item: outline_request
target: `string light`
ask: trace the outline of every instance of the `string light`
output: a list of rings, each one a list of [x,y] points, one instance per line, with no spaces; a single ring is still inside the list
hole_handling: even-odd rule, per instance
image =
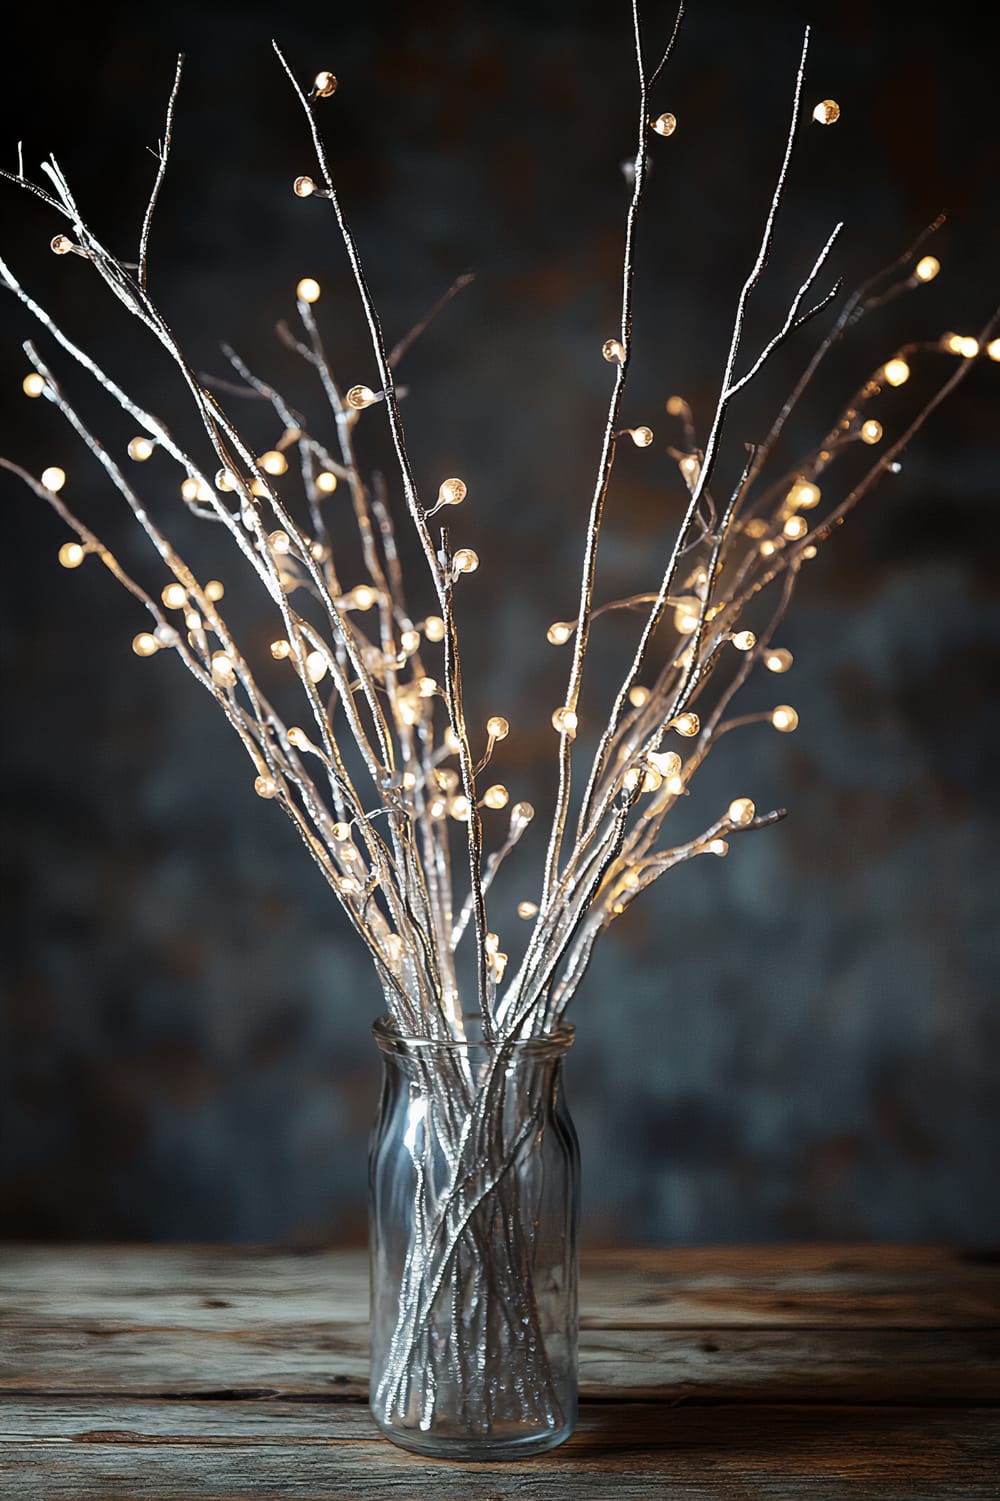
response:
[[[471,806],[468,798],[463,794],[458,794],[451,799],[448,806],[448,812],[453,819],[460,822],[468,822],[471,814]]]
[[[803,559],[810,560],[816,557],[817,553],[817,549],[814,544],[810,544],[801,550],[801,555]],[[898,472],[898,469],[894,469],[893,472]]]
[[[989,359],[995,362],[1000,362],[1000,338],[995,338],[986,345],[986,353]]]
[[[701,602],[696,598],[689,597],[681,600],[674,609],[674,625],[679,634],[686,635],[694,633],[698,628],[701,617]]]
[[[142,436],[136,436],[128,443],[127,450],[129,456],[133,461],[140,462],[148,460],[153,454],[155,445],[147,438]]]
[[[161,592],[161,598],[164,605],[170,609],[182,609],[187,603],[187,592],[181,584],[175,582],[165,586]]]
[[[407,656],[410,656],[418,650],[420,643],[420,634],[415,630],[409,629],[402,632],[400,638],[400,644],[402,652]]]
[[[743,527],[747,536],[752,539],[756,539],[764,536],[766,529],[766,524],[762,518],[751,518],[743,523]]]
[[[686,711],[670,721],[668,727],[673,729],[683,737],[690,738],[698,735],[700,728],[700,719],[698,715],[690,711]]]
[[[462,746],[461,741],[459,737],[450,725],[445,729],[444,738],[445,747],[452,756],[460,754]]]
[[[828,125],[836,122],[840,117],[840,106],[834,99],[826,99],[815,105],[812,116],[813,120],[823,125]]]
[[[283,660],[288,658],[291,652],[291,645],[287,639],[280,638],[271,642],[270,647],[270,653],[275,660]]]
[[[458,478],[451,478],[444,481],[440,486],[436,504],[427,514],[428,518],[433,515],[442,507],[461,504],[467,494],[467,488],[464,482]]]
[[[40,397],[44,391],[46,383],[43,377],[38,372],[32,372],[24,377],[22,384],[22,391],[28,396],[34,398]]]
[[[728,842],[722,838],[716,837],[711,840],[706,847],[708,852],[718,857],[723,858],[728,854],[729,850]]]
[[[771,723],[775,729],[784,733],[790,733],[798,727],[799,717],[797,711],[789,705],[779,705],[771,713]]]
[[[372,587],[363,584],[355,587],[350,596],[353,607],[365,613],[376,603],[377,593]],[[404,633],[412,638],[415,632],[408,632]],[[419,636],[416,643],[419,645]]]
[[[306,277],[299,280],[296,287],[296,295],[298,300],[311,305],[320,299],[321,289],[318,281],[310,277]]]
[[[555,645],[565,644],[573,634],[576,628],[576,622],[556,621],[548,629],[546,635],[549,643]]]
[[[490,741],[499,741],[504,739],[510,734],[510,726],[508,721],[504,716],[494,715],[487,720],[486,725],[487,733]]]
[[[752,823],[756,813],[755,803],[749,797],[740,797],[731,802],[728,811],[728,818],[736,825],[745,827]]]
[[[257,795],[263,799],[271,799],[276,796],[278,789],[276,782],[270,777],[265,775],[258,775],[255,780],[254,785],[254,790]]]
[[[578,725],[578,715],[571,709],[565,706],[555,709],[551,717],[552,726],[561,734],[565,734],[571,738],[575,736]]]
[[[665,784],[666,791],[673,797],[679,796],[685,791],[683,778],[679,775],[675,774],[666,779]]]
[[[790,539],[796,540],[804,536],[808,530],[808,522],[801,516],[796,515],[787,519],[783,528],[784,535]]]
[[[160,644],[154,635],[148,632],[140,632],[132,640],[132,650],[139,657],[149,657],[155,654],[160,648]]]
[[[689,488],[693,488],[699,477],[701,465],[699,457],[694,454],[686,454],[679,459],[679,468],[683,477]]]
[[[522,801],[512,805],[510,819],[510,831],[512,835],[519,835],[523,830],[533,819],[535,815],[534,807],[528,802]]]
[[[662,137],[669,137],[675,132],[677,123],[676,118],[672,113],[666,112],[661,114],[654,120],[650,122],[652,130]]]
[[[261,468],[268,474],[272,476],[279,476],[287,473],[288,465],[285,455],[277,450],[272,450],[262,454],[258,461]]]
[[[532,901],[525,900],[518,903],[517,908],[517,913],[519,917],[525,920],[529,920],[538,914],[538,904]]]
[[[315,97],[324,98],[332,96],[336,90],[338,81],[335,75],[327,70],[322,70],[315,77],[312,91]]]
[[[817,506],[821,497],[820,488],[812,482],[804,479],[799,479],[792,486],[786,496],[786,503],[790,506],[797,509],[811,509]]]
[[[288,533],[281,529],[270,532],[267,538],[268,545],[273,552],[282,555],[288,554],[290,550],[290,539]]]
[[[438,616],[428,616],[423,624],[424,634],[427,640],[433,643],[441,642],[444,638],[446,629],[444,619]]]
[[[868,445],[875,445],[881,440],[883,433],[883,428],[881,423],[873,419],[869,419],[863,423],[860,432],[861,440]]]
[[[66,236],[58,233],[50,242],[50,247],[53,253],[60,255],[68,254],[76,248],[73,242]]]
[[[201,615],[196,611],[191,610],[185,614],[185,623],[189,632],[196,633],[201,631],[202,625]]]
[[[636,708],[642,708],[648,701],[650,697],[650,690],[644,686],[636,684],[629,691],[629,701],[632,706]]]
[[[479,558],[476,552],[469,548],[460,548],[454,554],[452,560],[452,570],[453,576],[474,572],[479,566]]]
[[[612,338],[605,341],[602,347],[603,358],[610,363],[623,363],[626,353],[624,345],[617,339]]]
[[[421,676],[418,681],[418,690],[420,698],[429,698],[439,691],[439,686],[437,682],[434,678],[427,676]]]
[[[773,673],[785,673],[793,664],[793,655],[791,651],[785,648],[772,648],[766,654],[764,660],[766,668]]]
[[[211,500],[213,492],[205,482],[189,476],[182,483],[180,490],[181,495],[184,500],[190,502],[197,500],[204,502]]]
[[[970,359],[975,358],[979,352],[979,342],[973,337],[959,337],[957,351],[963,358]]]
[[[509,799],[508,789],[503,784],[494,784],[487,789],[482,800],[486,807],[495,810],[499,810],[507,806]]]
[[[344,843],[351,838],[351,827],[349,823],[343,822],[337,822],[332,825],[330,832],[333,839],[338,843]]]
[[[261,478],[254,478],[251,483],[250,487],[252,495],[258,498],[268,498],[270,494],[267,484]],[[246,524],[250,525],[249,520]]]
[[[315,487],[322,494],[331,494],[336,490],[338,483],[338,479],[336,475],[329,471],[320,471],[315,478]]]
[[[894,357],[883,366],[882,375],[885,381],[892,387],[898,387],[905,383],[910,377],[910,368],[907,362],[901,357]]]
[[[231,471],[221,467],[217,472],[215,478],[215,485],[218,490],[224,493],[231,493],[237,490],[238,484],[236,477]]]
[[[223,598],[225,593],[224,585],[218,580],[212,580],[208,581],[205,585],[204,590],[205,597],[212,602],[217,602]]]
[[[71,541],[63,544],[58,550],[58,560],[61,566],[66,569],[73,569],[79,566],[83,562],[85,555],[85,549],[80,543]]]
[[[671,751],[667,752],[650,752],[645,759],[665,778],[671,778],[677,775],[681,769],[682,763],[680,756],[676,752]]]
[[[732,636],[732,643],[735,648],[742,652],[747,652],[753,649],[756,644],[757,639],[755,634],[749,630],[744,630],[737,633]]]
[[[305,198],[312,195],[316,192],[316,185],[313,179],[307,175],[301,175],[294,180],[293,187],[294,193],[301,198]]]
[[[770,557],[775,553],[776,549],[775,543],[769,539],[766,539],[760,543],[758,550],[759,554],[764,557]]]
[[[323,651],[316,649],[307,654],[305,663],[307,675],[313,684],[317,684],[326,676],[328,669],[327,657]]]
[[[231,682],[235,676],[234,666],[231,657],[226,653],[221,651],[213,654],[211,660],[213,676],[224,682]]]
[[[677,395],[672,395],[667,400],[665,404],[665,409],[668,414],[675,417],[682,417],[689,411],[687,402],[681,397]]]
[[[46,490],[55,493],[61,490],[66,482],[66,472],[58,466],[50,466],[43,471],[41,477],[41,484]]]
[[[295,749],[306,751],[313,749],[312,743],[309,738],[301,727],[295,726],[288,730],[286,739],[289,745]]]
[[[498,951],[491,956],[491,964],[495,974],[495,981],[498,986],[503,979],[508,962],[508,954]]]
[[[654,441],[654,435],[651,429],[647,426],[640,426],[636,428],[627,430],[637,448],[644,448],[649,446]]]
[[[932,281],[940,272],[940,262],[933,256],[929,255],[924,257],[917,263],[914,273],[917,280],[924,283]]]
[[[346,395],[346,403],[352,410],[361,410],[375,403],[378,399],[376,393],[369,387],[365,385],[356,385],[349,390]]]

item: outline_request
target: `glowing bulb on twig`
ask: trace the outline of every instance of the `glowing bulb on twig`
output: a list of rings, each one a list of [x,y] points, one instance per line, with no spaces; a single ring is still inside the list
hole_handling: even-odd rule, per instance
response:
[[[308,653],[306,657],[306,673],[312,683],[317,684],[326,676],[328,669],[328,663],[325,653],[317,649]]]
[[[899,356],[891,359],[883,366],[882,375],[887,384],[893,387],[898,387],[905,383],[910,377],[910,368],[907,362]]]
[[[24,377],[22,384],[22,391],[28,396],[34,398],[40,397],[44,391],[46,382],[42,376],[37,372],[33,372]]]
[[[636,684],[629,691],[629,701],[632,706],[636,708],[641,708],[648,702],[650,695],[650,690],[644,686]]]
[[[445,623],[442,617],[436,616],[428,616],[423,623],[424,634],[427,640],[433,643],[441,642],[445,635]]]
[[[808,480],[800,479],[793,484],[786,496],[786,501],[789,506],[798,509],[811,509],[818,505],[821,497],[821,492],[818,486]]]
[[[518,836],[533,819],[535,815],[534,807],[528,802],[522,801],[512,805],[510,817],[510,833]]]
[[[427,676],[421,676],[418,681],[418,690],[420,698],[427,698],[431,697],[439,691],[439,686],[437,682],[434,678]]]
[[[289,553],[291,544],[288,533],[282,529],[278,529],[269,534],[267,540],[272,551],[277,554],[284,555]]]
[[[674,626],[679,634],[686,635],[694,633],[699,626],[701,615],[701,603],[697,598],[689,597],[680,601],[674,611]]]
[[[293,186],[293,190],[296,196],[303,198],[313,195],[316,191],[316,185],[313,179],[307,175],[300,175],[294,181]]]
[[[662,137],[670,137],[676,129],[677,121],[675,115],[666,111],[650,122],[652,130]]]
[[[654,435],[651,429],[647,426],[643,425],[635,428],[627,430],[635,446],[639,448],[644,448],[650,446],[654,439]]]
[[[350,599],[353,607],[364,613],[376,603],[377,593],[372,587],[363,584],[355,587],[351,593]]]
[[[728,842],[722,838],[716,837],[711,840],[706,847],[707,851],[720,858],[724,857],[728,854],[729,848]]]
[[[459,478],[451,478],[446,480],[440,485],[437,501],[433,508],[426,513],[428,517],[432,516],[442,507],[460,504],[465,498],[467,494],[467,485]]]
[[[165,586],[161,592],[161,598],[164,605],[170,609],[180,609],[184,607],[187,601],[187,592],[181,584],[175,582]]]
[[[817,104],[811,114],[814,121],[823,125],[828,125],[836,122],[840,117],[840,106],[834,99],[826,99]]]
[[[338,81],[335,75],[328,70],[322,70],[314,77],[312,93],[316,98],[326,98],[332,96],[336,90]]]
[[[731,639],[734,647],[741,652],[747,652],[753,649],[756,644],[757,637],[751,630],[743,630],[733,635]]]
[[[784,733],[790,733],[798,727],[799,717],[797,712],[791,705],[779,705],[771,713],[771,723],[775,729]]]
[[[85,555],[85,550],[80,543],[71,541],[63,544],[58,551],[58,561],[63,568],[73,569],[79,566],[83,562]]]
[[[225,593],[224,585],[218,580],[212,580],[208,581],[205,585],[204,590],[205,597],[212,602],[217,602],[222,599]]]
[[[764,661],[766,668],[771,672],[780,674],[788,670],[793,665],[793,655],[787,648],[772,648],[765,654]]]
[[[135,654],[141,657],[149,657],[155,654],[160,648],[160,644],[154,635],[148,632],[141,632],[134,637],[132,643],[132,649]]]
[[[452,556],[452,571],[453,577],[474,572],[479,566],[479,555],[471,548],[460,548]]]
[[[400,639],[400,644],[401,652],[407,657],[411,656],[418,650],[420,643],[420,634],[414,629],[407,629],[401,632]]]
[[[665,778],[675,777],[679,772],[682,764],[680,756],[675,752],[650,752],[645,759]]]
[[[552,726],[561,734],[566,734],[571,738],[575,735],[578,725],[578,715],[571,709],[565,706],[555,709],[551,717]]]
[[[43,471],[41,477],[41,484],[46,490],[55,493],[61,490],[66,482],[66,475],[64,470],[57,466],[50,466]]]
[[[964,358],[969,359],[975,358],[979,352],[979,343],[974,337],[967,336],[959,338],[956,352]]]
[[[689,738],[696,736],[700,730],[700,720],[698,715],[690,711],[685,711],[671,720],[668,727],[673,729],[682,736]]]
[[[282,638],[271,641],[270,648],[270,653],[275,660],[283,660],[288,658],[291,652],[291,646],[288,640]]]
[[[58,233],[50,242],[50,247],[53,253],[60,255],[68,254],[76,248],[73,242],[66,236]]]
[[[320,471],[315,478],[315,488],[322,494],[331,494],[336,490],[338,482],[337,476],[333,473],[329,471]]]
[[[737,826],[748,826],[754,819],[756,812],[754,801],[747,797],[740,797],[731,802],[728,811],[728,818]]]
[[[153,454],[155,445],[147,438],[142,436],[136,436],[128,443],[127,450],[129,456],[133,461],[140,462],[148,460]]]
[[[602,347],[603,358],[610,363],[622,363],[625,358],[625,348],[620,340],[612,338],[605,341]]]
[[[487,733],[490,741],[499,741],[504,739],[509,735],[510,729],[508,720],[504,716],[495,715],[488,719],[486,725]]]
[[[451,799],[448,805],[448,811],[450,816],[458,822],[468,822],[470,818],[471,806],[467,797],[463,794],[458,794]]]
[[[1000,362],[1000,338],[996,338],[987,343],[985,351],[989,359],[995,362]]]
[[[224,493],[233,493],[238,487],[238,483],[236,477],[231,471],[221,467],[217,472],[215,478],[215,485],[218,490]]]
[[[529,920],[538,914],[538,904],[532,901],[525,900],[518,903],[517,908],[518,916],[524,920]]]
[[[254,783],[254,790],[257,795],[263,799],[272,799],[276,796],[278,789],[276,782],[270,777],[265,775],[258,775]]]
[[[776,545],[771,539],[764,539],[759,545],[758,551],[761,556],[766,557],[772,556],[776,550]]]
[[[357,385],[349,389],[345,398],[348,406],[354,410],[361,410],[375,403],[378,399],[376,393],[369,387],[365,385]]]
[[[509,793],[507,788],[501,784],[492,784],[485,793],[482,800],[485,806],[494,810],[499,810],[506,807],[509,801]]]
[[[883,428],[881,423],[873,419],[869,419],[862,424],[860,431],[861,440],[868,445],[875,445],[881,440],[883,433]]]
[[[264,453],[258,460],[260,467],[268,474],[272,476],[280,476],[287,472],[288,464],[284,454],[275,449]]]
[[[236,675],[232,660],[228,654],[220,651],[213,654],[211,660],[211,665],[213,676],[223,682],[231,683]]]
[[[783,528],[784,535],[789,539],[796,540],[804,536],[808,530],[808,524],[804,517],[796,515],[787,519]]]
[[[924,283],[930,282],[940,273],[940,262],[933,256],[929,255],[922,258],[915,267],[914,274],[917,280]]]
[[[296,296],[299,301],[309,304],[315,303],[321,295],[321,289],[318,281],[310,277],[306,277],[299,280],[296,287]]]
[[[565,644],[573,634],[576,628],[576,622],[557,621],[552,623],[548,629],[546,635],[549,643],[555,645]]]

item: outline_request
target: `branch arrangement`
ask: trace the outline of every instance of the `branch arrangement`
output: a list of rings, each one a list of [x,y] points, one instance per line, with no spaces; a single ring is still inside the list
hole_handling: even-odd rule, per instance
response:
[[[6,459],[0,462],[54,508],[74,537],[59,550],[64,567],[98,558],[147,611],[150,625],[132,643],[139,656],[172,650],[221,708],[251,760],[256,792],[284,809],[373,958],[394,1023],[406,1034],[434,1038],[465,1036],[455,956],[463,939],[474,946],[478,1018],[488,1042],[545,1033],[559,1024],[585,972],[597,937],[662,873],[702,854],[725,855],[731,837],[782,818],[738,796],[696,839],[670,844],[666,820],[721,737],[760,720],[785,733],[798,724],[794,707],[734,716],[730,705],[755,669],[783,674],[792,657],[775,639],[803,567],[881,477],[899,470],[899,454],[980,357],[1000,360],[996,313],[979,334],[902,347],[862,381],[813,448],[782,470],[771,461],[787,421],[835,346],[867,315],[900,293],[933,279],[940,266],[924,249],[934,223],[903,256],[847,298],[767,432],[741,449],[739,480],[729,493],[718,493],[732,407],[779,348],[841,294],[839,284],[817,292],[841,226],[833,226],[774,335],[757,350],[744,349],[747,308],[768,262],[801,123],[808,31],[792,90],[790,124],[756,253],[735,307],[732,337],[703,439],[687,402],[673,395],[665,404],[687,508],[660,574],[629,598],[598,602],[599,545],[619,446],[653,444],[651,428],[620,426],[633,344],[633,267],[652,137],[669,138],[677,122],[651,102],[678,35],[681,13],[661,61],[648,71],[637,3],[632,5],[638,104],[617,333],[603,345],[611,389],[585,538],[576,618],[551,625],[548,640],[570,654],[565,695],[551,717],[558,740],[558,784],[539,897],[517,908],[530,927],[521,963],[511,967],[486,917],[489,886],[535,814],[485,774],[509,723],[497,714],[482,727],[467,722],[453,597],[479,559],[431,518],[466,499],[465,481],[446,477],[426,503],[409,460],[396,380],[398,364],[464,279],[390,351],[333,180],[317,120],[337,81],[324,71],[305,89],[275,47],[307,120],[316,166],[293,182],[297,197],[324,199],[333,214],[368,326],[377,379],[342,391],[328,359],[314,309],[321,289],[308,277],[297,286],[298,328],[279,331],[315,375],[328,410],[325,437],[230,349],[231,379],[212,380],[193,371],[148,290],[151,226],[167,167],[181,75],[179,60],[135,265],[116,259],[89,227],[55,158],[43,163],[46,186],[3,172],[69,222],[51,249],[80,257],[171,358],[203,427],[198,455],[188,450],[62,331],[0,260],[0,281],[33,315],[52,344],[88,373],[136,424],[129,460],[172,459],[189,513],[225,529],[267,598],[275,623],[270,654],[301,686],[302,723],[286,724],[261,685],[270,667],[253,666],[225,622],[222,586],[187,565],[143,499],[131,465],[119,462],[82,420],[41,349],[29,341],[25,393],[48,399],[95,457],[152,545],[168,578],[158,598],[142,587],[60,496],[66,475],[53,467],[37,479]],[[636,612],[636,647],[587,766],[574,765],[592,627],[608,611]],[[897,435],[887,437],[878,413],[884,390],[907,381],[911,361],[934,353],[952,362],[946,378]],[[397,549],[395,509],[413,527],[433,593],[434,614],[411,618]],[[364,476],[354,455],[357,424],[386,420],[398,469],[394,486]],[[224,404],[249,397],[269,408],[279,438],[260,454]],[[365,572],[360,582],[343,576],[331,515],[334,505],[352,514]],[[848,448],[871,455],[860,478],[838,481],[838,463]],[[816,106],[812,119],[831,125],[840,111],[831,99]],[[487,834],[505,809],[506,833]]]

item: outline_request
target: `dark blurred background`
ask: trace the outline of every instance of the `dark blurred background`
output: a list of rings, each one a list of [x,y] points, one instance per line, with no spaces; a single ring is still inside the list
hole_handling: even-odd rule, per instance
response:
[[[1000,664],[1000,366],[984,361],[911,447],[899,478],[869,499],[809,569],[780,640],[796,653],[794,671],[751,690],[749,704],[792,701],[802,718],[794,737],[756,729],[726,738],[700,780],[699,824],[738,794],[790,809],[788,821],[664,879],[603,942],[578,1001],[568,1087],[585,1154],[584,1230],[588,1240],[662,1243],[857,1238],[983,1242],[1000,1234],[997,967],[997,669]],[[273,334],[304,274],[323,283],[317,311],[342,386],[375,374],[328,207],[289,190],[312,162],[303,122],[268,44],[276,33],[301,77],[329,66],[341,83],[320,117],[390,342],[406,331],[460,272],[477,274],[401,367],[413,463],[428,492],[452,472],[470,484],[452,535],[484,560],[460,592],[471,717],[504,712],[514,727],[494,764],[514,795],[551,809],[555,740],[548,723],[568,661],[544,641],[548,622],[573,615],[582,537],[610,380],[599,345],[614,330],[635,106],[629,10],[624,0],[360,6],[209,1],[29,14],[6,57],[0,160],[13,169],[20,138],[30,171],[53,150],[94,229],[126,260],[136,244],[177,49],[187,52],[171,168],[154,229],[149,285],[197,368],[223,372],[218,341],[229,339],[323,429],[320,394]],[[375,1105],[375,975],[282,814],[253,796],[251,768],[218,712],[168,653],[141,662],[129,647],[145,616],[94,562],[68,574],[55,563],[65,528],[2,473],[4,1005],[0,1015],[0,1234],[19,1237],[358,1241],[364,1236],[366,1135]],[[942,275],[860,327],[792,428],[788,456],[822,432],[845,395],[905,338],[977,332],[998,301],[996,28],[974,8],[693,0],[677,55],[652,100],[680,120],[673,139],[657,141],[637,263],[637,345],[625,421],[655,428],[653,449],[621,454],[609,514],[601,598],[649,587],[682,504],[663,399],[682,390],[705,433],[741,281],[751,265],[780,154],[804,20],[816,22],[805,102],[840,101],[839,125],[804,128],[775,251],[748,327],[748,350],[770,335],[834,221],[847,220],[833,266],[852,285],[893,258],[943,208],[952,216],[933,244]],[[71,334],[182,434],[192,432],[178,380],[80,259],[48,252],[60,220],[2,183],[2,255]],[[153,588],[164,582],[98,471],[48,404],[21,396],[30,319],[5,295],[0,307],[0,452],[37,473],[50,462],[68,470],[66,498]],[[181,514],[169,465],[156,457],[134,475],[191,560],[227,583],[226,610],[260,645],[274,632],[218,538]],[[801,334],[731,418],[730,444],[760,437],[819,334]],[[43,338],[68,393],[119,452],[135,429]],[[513,899],[533,895],[543,848],[540,817],[500,903],[500,929],[514,951]],[[890,432],[945,362],[938,360],[880,411]],[[657,56],[673,21],[670,7],[646,4],[647,49]],[[261,450],[280,435],[258,407],[237,413]],[[378,410],[364,428],[371,463],[384,461]]]

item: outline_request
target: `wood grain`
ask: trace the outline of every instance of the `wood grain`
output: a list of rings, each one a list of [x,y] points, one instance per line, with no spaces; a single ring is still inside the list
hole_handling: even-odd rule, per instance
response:
[[[980,1501],[1000,1497],[1000,1257],[917,1248],[786,1248],[592,1253],[584,1258],[581,1301],[581,1423],[572,1440],[552,1455],[501,1466],[450,1465],[403,1454],[379,1438],[365,1409],[367,1280],[364,1254],[174,1247],[48,1248],[0,1247],[0,1497],[42,1501],[229,1501],[286,1496],[329,1501],[408,1496],[456,1501],[574,1501],[578,1498],[677,1498],[683,1501],[768,1497],[780,1501],[847,1501],[855,1496]]]

